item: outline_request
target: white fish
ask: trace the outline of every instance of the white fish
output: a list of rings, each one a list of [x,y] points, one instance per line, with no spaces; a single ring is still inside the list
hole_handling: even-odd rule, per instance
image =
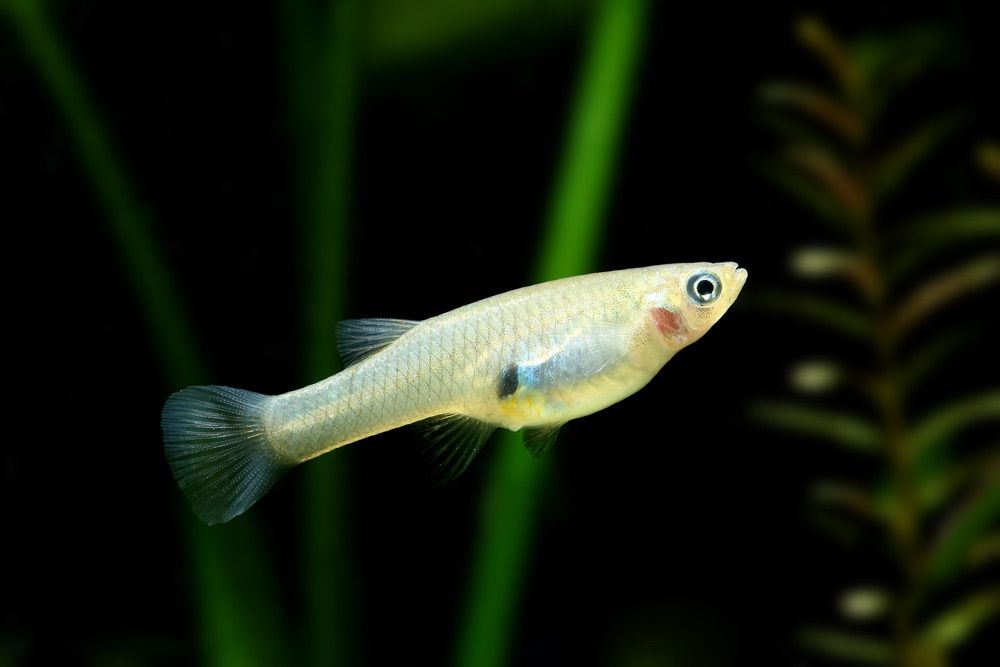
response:
[[[614,404],[644,386],[677,351],[700,338],[731,307],[748,275],[734,263],[694,263],[665,265],[592,274],[553,281],[504,293],[420,322],[394,319],[371,319],[342,321],[338,331],[338,347],[348,368],[320,382],[282,395],[268,396],[221,386],[189,387],[170,396],[163,409],[162,424],[167,462],[198,516],[209,524],[223,523],[248,510],[288,468],[352,442],[424,419],[438,442],[434,458],[441,474],[448,478],[463,471],[496,427],[525,431],[525,445],[535,456],[549,448],[561,424]]]

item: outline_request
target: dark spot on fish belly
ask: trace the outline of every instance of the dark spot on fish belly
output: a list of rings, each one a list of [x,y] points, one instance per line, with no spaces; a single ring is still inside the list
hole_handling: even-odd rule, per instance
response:
[[[499,398],[504,398],[513,394],[518,389],[518,368],[516,364],[510,364],[500,374],[498,385],[498,394]]]

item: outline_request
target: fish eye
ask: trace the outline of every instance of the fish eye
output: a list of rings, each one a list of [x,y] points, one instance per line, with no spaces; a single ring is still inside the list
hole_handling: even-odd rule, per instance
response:
[[[721,283],[715,274],[708,272],[699,272],[690,277],[687,284],[687,291],[689,296],[696,304],[705,305],[714,301],[721,295]]]

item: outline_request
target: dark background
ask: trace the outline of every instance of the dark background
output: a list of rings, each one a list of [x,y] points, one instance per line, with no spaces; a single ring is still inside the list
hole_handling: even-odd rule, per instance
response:
[[[112,664],[184,663],[198,654],[179,512],[187,511],[163,458],[158,413],[171,390],[114,245],[62,122],[8,24],[0,25],[0,170],[13,368],[6,387],[13,394],[2,451],[4,531],[0,661]],[[610,664],[639,646],[658,664],[805,664],[793,641],[801,621],[834,615],[832,595],[842,580],[882,576],[878,562],[849,562],[805,521],[804,486],[833,460],[826,449],[782,438],[751,424],[744,414],[748,399],[781,389],[784,363],[806,345],[807,329],[736,306],[702,342],[680,355],[640,394],[563,430],[534,542],[511,654],[517,664]],[[149,212],[217,383],[276,394],[297,387],[301,320],[290,131],[274,9],[252,5],[107,2],[58,4],[55,17]],[[358,104],[348,315],[423,318],[529,282],[587,22],[583,12],[548,25],[515,22],[486,38],[365,70]],[[685,261],[736,261],[749,269],[748,290],[785,280],[787,250],[816,234],[800,210],[759,179],[750,162],[771,144],[754,119],[754,90],[769,77],[821,76],[790,38],[799,3],[688,3],[656,4],[620,158],[598,267],[608,269]],[[450,656],[490,449],[456,482],[436,488],[422,469],[413,433],[403,429],[339,451],[352,472],[351,539],[358,571],[360,650],[369,664],[443,664]],[[901,4],[873,2],[860,11],[830,4],[809,6],[842,35],[931,21],[953,28],[963,49],[956,67],[915,93],[915,112],[944,98],[965,102],[976,111],[949,153],[934,159],[921,178],[932,184],[952,177],[958,197],[978,194],[953,168],[971,141],[997,132],[996,17],[983,3],[951,3],[927,12]],[[298,609],[294,509],[299,471],[293,472],[252,511],[263,525],[287,609]],[[991,649],[986,632],[963,650],[967,665]],[[995,356],[978,371],[961,371],[995,378]]]

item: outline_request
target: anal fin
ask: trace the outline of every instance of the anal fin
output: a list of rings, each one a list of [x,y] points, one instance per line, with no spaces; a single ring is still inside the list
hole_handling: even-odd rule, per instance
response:
[[[418,427],[423,428],[428,441],[427,452],[436,477],[441,483],[458,477],[464,472],[497,427],[493,424],[460,414],[447,414],[430,418],[417,423]]]

